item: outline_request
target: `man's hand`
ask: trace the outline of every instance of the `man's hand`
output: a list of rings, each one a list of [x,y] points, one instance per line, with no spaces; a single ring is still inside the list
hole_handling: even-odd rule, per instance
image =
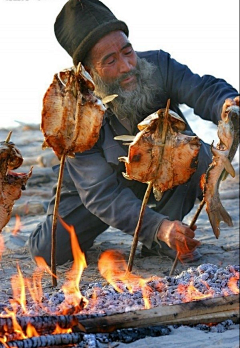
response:
[[[221,119],[224,119],[224,116],[226,112],[227,108],[233,105],[235,105],[239,106],[240,102],[240,97],[238,96],[233,99],[229,99],[231,98],[226,99],[223,105],[222,110]]]
[[[157,234],[157,238],[161,241],[165,242],[170,248],[175,250],[181,253],[181,254],[185,254],[194,251],[201,243],[195,239],[194,240],[195,234],[194,232],[198,226],[194,225],[193,230],[187,225],[177,220],[173,221],[165,220],[162,223],[160,228]]]

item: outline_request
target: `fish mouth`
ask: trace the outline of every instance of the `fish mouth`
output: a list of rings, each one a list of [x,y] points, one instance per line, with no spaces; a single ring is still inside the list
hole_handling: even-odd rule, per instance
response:
[[[24,190],[26,189],[26,184],[29,178],[31,177],[32,173],[32,167],[28,173],[18,172],[13,172],[12,170],[8,170],[5,176],[5,182],[6,182],[10,185],[20,184],[21,185],[21,189]]]

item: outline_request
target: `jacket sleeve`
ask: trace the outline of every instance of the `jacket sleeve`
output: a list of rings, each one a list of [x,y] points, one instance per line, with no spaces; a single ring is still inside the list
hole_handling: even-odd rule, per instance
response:
[[[220,118],[223,104],[226,98],[235,98],[238,94],[237,90],[234,88],[224,80],[209,75],[205,75],[201,77],[197,74],[195,74],[185,65],[180,64],[167,53],[160,50],[158,53],[158,65],[159,67],[163,85],[172,102],[179,104],[185,104],[192,108],[193,108],[195,114],[206,120],[209,120],[216,124],[217,124]]]
[[[137,198],[130,188],[126,186],[121,178],[122,174],[117,174],[113,166],[108,163],[101,147],[97,144],[91,150],[76,154],[75,158],[67,158],[66,163],[67,168],[80,196],[82,202],[90,212],[100,218],[103,222],[128,234],[133,235],[138,219],[142,201]],[[146,207],[142,225],[139,237],[139,240],[150,248],[156,232],[162,221],[166,217]]]

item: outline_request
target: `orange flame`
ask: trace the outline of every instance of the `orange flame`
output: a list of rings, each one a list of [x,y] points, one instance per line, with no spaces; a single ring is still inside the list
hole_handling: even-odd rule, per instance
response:
[[[1,260],[2,255],[4,251],[5,246],[4,248],[4,240],[3,235],[2,237],[0,233],[0,262]]]
[[[238,279],[239,281],[239,272],[236,272],[235,276],[231,277],[228,282],[228,286],[231,291],[235,294],[239,294]]]
[[[189,302],[197,300],[209,298],[213,296],[214,292],[214,290],[208,288],[208,292],[203,294],[203,293],[198,290],[193,284],[193,281],[189,281],[191,282],[187,285],[181,284],[178,287],[178,292],[182,295],[183,295],[182,301],[185,302]]]
[[[13,293],[13,300],[10,299],[10,303],[11,303],[13,309],[17,309],[17,306],[20,304],[22,308],[23,312],[23,313],[27,313],[26,304],[26,299],[25,286],[24,279],[22,273],[18,264],[17,265],[18,274],[14,275],[11,280]]]
[[[151,307],[149,297],[151,292],[150,287],[145,284],[152,278],[144,279],[127,271],[127,264],[122,253],[120,251],[112,250],[107,250],[101,255],[98,263],[98,267],[101,274],[114,288],[117,292],[123,292],[123,291],[118,283],[121,282],[125,285],[128,290],[132,293],[140,288],[142,289],[143,298],[146,309]]]
[[[19,215],[16,215],[16,219],[14,228],[12,232],[12,233],[15,237],[17,234],[21,229],[22,225],[21,220]]]
[[[56,328],[55,329],[52,333],[54,336],[54,334],[67,333],[71,333],[72,331],[72,329],[70,328],[65,328],[65,329],[60,327],[59,324],[56,324]]]
[[[87,266],[85,256],[80,247],[78,241],[75,231],[73,226],[68,225],[60,218],[59,218],[62,224],[69,233],[70,234],[71,244],[73,256],[74,261],[71,270],[66,274],[67,282],[63,285],[62,289],[65,295],[65,300],[66,304],[70,304],[75,307],[74,313],[77,313],[82,307],[87,305],[88,301],[85,297],[83,297],[79,289],[79,285],[83,271]],[[68,314],[68,306],[66,306],[66,310],[62,309],[64,314]]]

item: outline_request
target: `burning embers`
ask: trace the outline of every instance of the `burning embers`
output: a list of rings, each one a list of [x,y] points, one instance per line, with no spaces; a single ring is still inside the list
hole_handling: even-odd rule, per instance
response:
[[[71,237],[74,259],[72,267],[66,276],[67,280],[62,289],[51,294],[43,292],[42,279],[44,272],[50,272],[47,266],[42,259],[36,259],[37,267],[31,279],[24,278],[18,266],[17,273],[12,279],[13,297],[2,311],[0,317],[0,341],[3,347],[10,347],[13,340],[24,340],[28,337],[34,337],[47,334],[57,335],[57,331],[67,333],[75,329],[84,332],[85,328],[84,320],[93,318],[94,322],[98,318],[111,316],[116,313],[129,313],[143,309],[159,307],[163,308],[172,307],[167,305],[177,305],[201,299],[215,299],[239,293],[239,266],[229,266],[223,269],[211,264],[204,264],[196,268],[190,268],[175,277],[152,277],[145,279],[137,275],[127,272],[127,265],[123,255],[117,251],[108,251],[102,254],[99,260],[99,271],[109,284],[104,286],[100,283],[90,284],[80,292],[79,287],[82,273],[86,265],[85,258],[78,245],[74,231],[71,227],[66,226]]]

